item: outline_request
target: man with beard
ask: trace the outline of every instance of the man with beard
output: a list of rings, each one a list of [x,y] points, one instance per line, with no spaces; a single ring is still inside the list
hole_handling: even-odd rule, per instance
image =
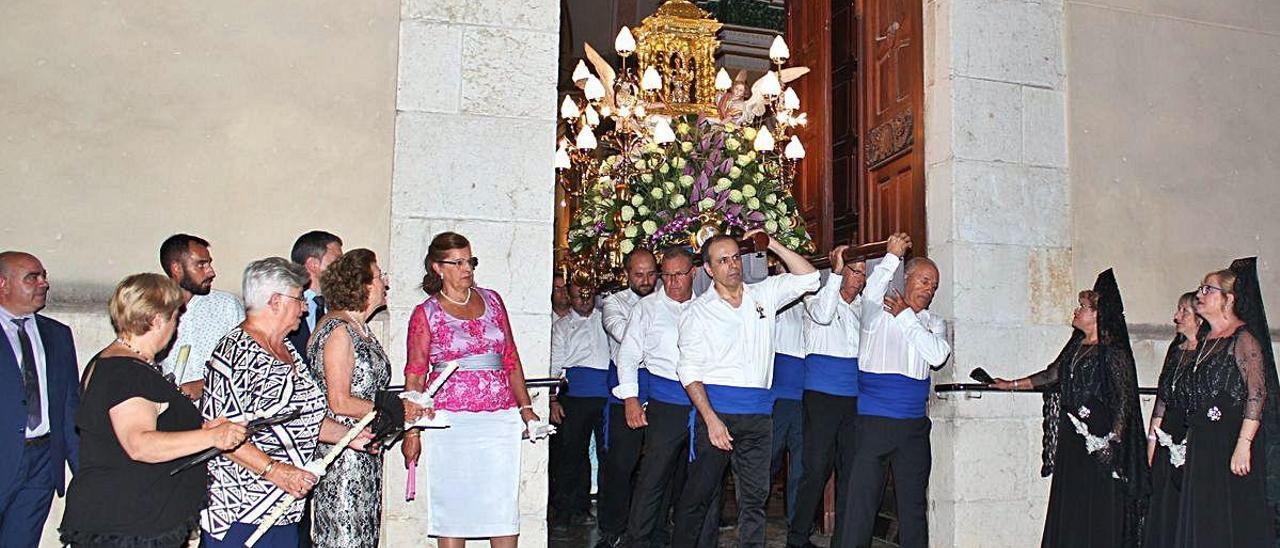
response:
[[[680,317],[678,375],[696,411],[688,479],[677,505],[672,548],[691,548],[696,545],[698,532],[727,466],[732,464],[739,510],[738,545],[749,548],[765,547],[765,503],[768,496],[773,403],[772,384],[776,312],[784,305],[819,287],[819,274],[807,260],[770,237],[768,247],[785,265],[789,273],[776,275],[749,286],[743,284],[742,261],[736,239],[721,234],[708,240],[701,249],[705,268],[714,285],[691,302]],[[763,231],[748,231],[747,238]]]
[[[912,241],[908,235],[900,232],[889,237],[886,256],[873,268],[862,294],[857,413],[855,424],[855,451],[846,483],[848,502],[844,505],[842,546],[870,547],[887,466],[892,466],[899,521],[900,545],[905,548],[928,547],[927,503],[926,492],[931,469],[930,421],[926,413],[931,369],[943,366],[951,352],[942,318],[928,310],[939,284],[939,271],[935,263],[924,257],[913,258],[905,264],[905,294],[888,290],[893,277]]]
[[[179,320],[176,336],[167,353],[160,363],[163,373],[174,376],[174,381],[187,396],[198,401],[203,392],[206,366],[215,347],[225,334],[242,322],[245,317],[243,305],[233,294],[211,289],[216,275],[209,250],[210,243],[200,237],[184,234],[176,234],[166,239],[160,247],[160,262],[164,271],[181,289],[186,302]],[[188,348],[185,364],[178,363],[184,347]]]
[[[78,370],[72,334],[68,326],[36,313],[45,307],[49,285],[44,267],[36,257],[23,252],[7,251],[0,254],[0,327],[5,339],[0,345],[0,416],[6,426],[0,440],[0,479],[0,546],[38,546],[54,492],[65,494],[64,466],[69,465],[74,474],[78,469],[78,441],[74,421],[79,402]]]
[[[621,401],[611,392],[606,405],[603,430],[604,457],[601,468],[597,518],[601,539],[598,545],[602,548],[618,544],[627,523],[629,503],[632,493],[632,476],[638,462],[643,438],[643,430],[628,426],[627,414]],[[650,250],[638,247],[625,257],[624,266],[629,288],[617,292],[604,299],[602,321],[609,338],[610,353],[609,386],[611,390],[619,385],[617,365],[620,344],[623,339],[631,313],[639,300],[653,293],[657,276],[656,259]],[[647,371],[640,370],[637,382],[636,400],[642,405],[647,399]]]
[[[330,264],[343,255],[342,240],[335,235],[324,231],[315,230],[305,233],[296,240],[291,250],[290,261],[305,267],[310,279],[309,283],[303,294],[307,314],[299,323],[299,327],[287,337],[305,361],[309,359],[306,348],[307,342],[317,323],[327,312],[325,300],[321,292],[320,278]]]

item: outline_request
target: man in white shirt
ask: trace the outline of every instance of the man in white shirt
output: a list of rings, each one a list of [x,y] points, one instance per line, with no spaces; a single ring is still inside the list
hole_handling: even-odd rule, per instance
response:
[[[553,488],[551,499],[556,526],[586,524],[590,518],[590,465],[588,450],[591,437],[594,432],[599,440],[603,422],[603,410],[608,393],[607,382],[609,351],[607,337],[602,324],[602,313],[594,308],[595,290],[583,281],[575,280],[570,283],[571,313],[553,323],[551,347],[551,376],[565,378],[569,385],[551,401],[550,420],[559,425],[552,449]]]
[[[828,478],[835,470],[837,515],[844,516],[840,509],[848,502],[846,480],[853,460],[857,410],[859,342],[860,338],[861,294],[866,282],[866,264],[861,261],[846,264],[842,258],[847,246],[838,246],[828,255],[832,270],[822,289],[815,295],[805,297],[806,323],[806,352],[803,388],[804,429],[803,470],[793,517],[789,516],[788,547],[814,548],[809,539]],[[843,541],[844,521],[842,517],[836,524],[832,545],[839,546]]]
[[[694,300],[680,317],[678,374],[697,412],[687,481],[676,507],[672,548],[693,548],[698,532],[726,468],[732,460],[739,507],[739,546],[763,548],[765,540],[765,503],[769,488],[769,464],[772,427],[773,332],[778,308],[819,287],[819,274],[804,258],[770,238],[768,247],[786,266],[789,273],[772,276],[748,287],[742,283],[742,264],[736,239],[722,235],[707,240],[702,250],[703,265],[713,281],[712,288]]]
[[[626,527],[632,491],[632,480],[639,458],[644,436],[642,429],[628,427],[622,402],[611,393],[604,412],[604,458],[600,464],[600,476],[597,511],[597,520],[600,537],[599,548],[617,546]],[[605,298],[602,307],[602,322],[609,339],[611,360],[608,383],[611,390],[619,384],[616,363],[620,345],[627,327],[628,319],[638,301],[654,292],[657,276],[656,258],[650,250],[638,247],[626,256],[623,263],[628,287]],[[640,369],[638,401],[642,404],[647,400],[648,372]]]
[[[563,274],[558,272],[553,275],[553,284],[551,297],[552,311],[552,316],[551,318],[553,322],[569,314],[571,309],[570,301],[567,282]]]
[[[232,294],[211,289],[216,273],[212,265],[209,242],[199,237],[185,234],[176,234],[166,239],[160,247],[160,262],[164,271],[181,289],[185,300],[174,341],[160,363],[163,373],[174,376],[174,381],[187,396],[194,400],[200,400],[204,387],[207,364],[217,343],[229,332],[245,320],[244,309],[239,299]],[[178,363],[184,346],[190,349],[185,363]]]
[[[926,511],[926,492],[931,468],[930,421],[926,415],[931,369],[943,366],[952,350],[945,336],[945,321],[928,310],[939,283],[939,270],[933,262],[925,258],[913,258],[905,265],[905,293],[887,294],[890,282],[912,240],[900,232],[889,237],[886,255],[874,269],[863,292],[860,346],[858,416],[856,420],[855,453],[846,488],[849,500],[845,507],[845,546],[870,547],[873,526],[880,501],[886,465],[893,466],[901,546],[905,548],[925,548],[929,545]]]
[[[628,428],[643,433],[643,444],[626,528],[627,546],[647,546],[654,537],[661,538],[666,519],[666,496],[673,481],[677,481],[683,470],[680,460],[687,453],[689,416],[692,408],[677,373],[679,316],[692,299],[695,268],[692,255],[682,247],[674,247],[664,251],[661,267],[662,289],[640,299],[632,311],[616,358],[619,383],[612,391],[614,396],[623,401],[625,423]],[[704,537],[708,539],[699,546],[713,546],[718,532],[718,514],[709,527],[704,528]],[[647,403],[641,398],[646,372],[648,387]]]
[[[299,322],[298,328],[286,337],[305,360],[309,360],[307,345],[311,333],[315,330],[316,322],[326,314],[327,310],[320,282],[321,277],[331,263],[343,255],[342,240],[335,235],[324,231],[316,230],[301,235],[294,243],[290,255],[291,261],[306,268],[310,281],[303,294],[308,314]]]
[[[803,421],[802,398],[804,386],[806,345],[805,340],[805,304],[800,298],[783,308],[778,314],[774,334],[774,365],[773,382],[771,390],[774,398],[772,417],[773,424],[770,477],[774,477],[780,471],[786,454],[788,467],[785,483],[786,515],[788,523],[792,520],[803,467]]]

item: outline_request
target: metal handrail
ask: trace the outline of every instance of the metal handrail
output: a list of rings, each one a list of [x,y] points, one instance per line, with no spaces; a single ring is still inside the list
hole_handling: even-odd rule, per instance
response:
[[[933,386],[935,393],[941,394],[959,392],[989,392],[1012,393],[1042,393],[1048,390],[1044,387],[1035,387],[1027,389],[1006,390],[998,389],[989,385],[980,383],[944,383]],[[1158,390],[1154,387],[1138,387],[1138,391],[1139,395],[1156,395]]]

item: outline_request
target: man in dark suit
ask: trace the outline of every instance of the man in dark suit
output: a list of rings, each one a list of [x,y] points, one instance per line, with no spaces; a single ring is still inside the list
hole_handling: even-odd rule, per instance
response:
[[[327,311],[320,286],[320,278],[329,265],[343,254],[341,239],[331,233],[316,230],[305,233],[296,240],[292,248],[290,257],[292,261],[305,267],[310,277],[310,282],[303,295],[307,309],[307,316],[300,321],[297,329],[288,335],[288,339],[302,356],[304,360],[309,360],[306,348],[310,335],[314,331],[316,323]]]
[[[0,345],[0,464],[0,542],[0,546],[38,546],[54,492],[65,495],[64,461],[75,472],[78,468],[78,439],[74,425],[75,413],[79,404],[77,360],[71,331],[66,325],[36,313],[44,307],[49,287],[46,271],[39,259],[27,253],[8,251],[0,253],[0,326],[5,336]]]

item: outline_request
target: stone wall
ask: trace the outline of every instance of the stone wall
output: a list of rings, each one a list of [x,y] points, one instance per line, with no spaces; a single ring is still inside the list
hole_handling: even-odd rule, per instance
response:
[[[0,185],[8,191],[0,204],[0,249],[26,249],[41,257],[55,286],[54,301],[80,306],[104,304],[114,284],[128,273],[158,270],[158,246],[166,236],[183,230],[209,239],[219,277],[214,287],[239,293],[241,269],[251,260],[270,255],[287,255],[294,238],[308,229],[325,228],[343,236],[349,247],[368,247],[383,255],[387,249],[396,75],[397,2],[254,2],[235,0],[213,4],[185,1],[145,6],[127,3],[5,3],[0,8],[0,142]]]
[[[1072,295],[1070,181],[1067,169],[1066,84],[1063,44],[1063,8],[1060,2],[1011,0],[929,0],[924,4],[925,70],[926,192],[930,257],[940,264],[941,286],[932,308],[950,319],[954,346],[953,363],[933,376],[937,382],[962,381],[973,367],[982,366],[998,377],[1036,372],[1055,355],[1068,334]],[[931,543],[936,546],[1024,546],[1038,539],[1049,485],[1039,479],[1039,400],[1033,396],[1000,394],[972,400],[960,395],[932,401],[934,464],[930,492]]]
[[[1067,0],[1066,41],[1071,82],[1069,99],[1075,274],[1076,285],[1089,285],[1097,272],[1112,265],[1125,296],[1129,322],[1168,325],[1179,294],[1198,286],[1204,273],[1226,267],[1234,257],[1257,255],[1271,325],[1280,325],[1280,239],[1280,217],[1273,211],[1280,200],[1280,156],[1280,128],[1272,120],[1280,105],[1280,3],[1245,0],[1198,1],[1190,0]]]
[[[449,229],[467,235],[480,262],[476,275],[479,285],[500,291],[505,300],[528,377],[545,376],[548,372],[554,195],[552,157],[555,149],[556,77],[558,58],[559,2],[548,0],[526,2],[442,0],[406,0],[401,3],[399,89],[397,97],[395,163],[392,185],[391,270],[393,274],[390,304],[393,332],[388,345],[395,363],[403,363],[405,353],[404,326],[413,307],[425,297],[417,287],[424,272],[422,261],[432,235]],[[420,460],[417,502],[403,502],[404,472],[399,455],[388,459],[384,546],[423,546],[427,520],[425,470]],[[546,444],[524,445],[524,482],[521,493],[521,547],[546,545]],[[546,418],[547,397],[537,390],[534,406]]]

